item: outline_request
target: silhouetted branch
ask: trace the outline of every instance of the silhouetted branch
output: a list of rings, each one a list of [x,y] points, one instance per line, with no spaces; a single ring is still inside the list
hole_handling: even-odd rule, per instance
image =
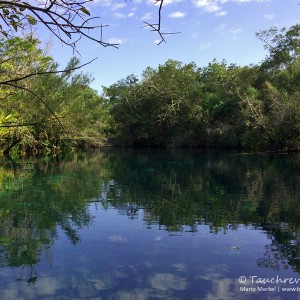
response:
[[[3,84],[3,85],[11,83],[15,83],[34,76],[38,75],[55,74],[61,73],[65,73],[79,69],[91,63],[97,59],[98,58],[95,58],[90,61],[82,65],[64,70],[48,71],[40,72],[36,72],[24,75],[24,76],[7,80],[5,81],[0,81],[0,85]]]
[[[143,26],[145,28],[150,27],[151,29],[151,31],[158,33],[161,39],[159,43],[158,44],[159,46],[162,42],[166,42],[165,38],[163,37],[166,35],[177,34],[181,32],[163,32],[161,31],[162,15],[162,9],[164,1],[165,0],[155,0],[154,5],[155,3],[155,5],[159,3],[158,16],[158,23],[153,23],[143,22],[147,25]]]
[[[0,28],[0,33],[7,37],[9,32],[13,30],[17,32],[18,28],[23,28],[27,24],[35,25],[38,23],[42,24],[55,36],[64,44],[72,47],[75,52],[76,50],[76,44],[80,39],[83,36],[105,47],[111,46],[116,47],[119,45],[103,41],[102,36],[102,29],[108,25],[99,24],[97,25],[89,25],[90,23],[99,18],[100,17],[90,17],[90,12],[86,9],[85,5],[92,1],[81,1],[61,0],[57,1],[53,0],[42,2],[37,1],[24,2],[20,0],[8,1],[4,1],[0,1],[0,6],[3,12],[0,15],[7,28]],[[98,38],[90,34],[90,30],[100,29],[100,33]]]

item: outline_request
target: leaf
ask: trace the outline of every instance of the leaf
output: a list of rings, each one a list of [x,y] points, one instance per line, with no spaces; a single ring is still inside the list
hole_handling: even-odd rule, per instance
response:
[[[12,23],[12,25],[15,31],[17,32],[18,31],[18,27],[16,23]]]
[[[14,14],[10,16],[10,19],[15,19],[19,20],[20,19],[19,16],[18,16]]]
[[[27,15],[27,17],[29,24],[34,25],[36,25],[37,24],[37,20],[33,17],[31,15]]]
[[[90,17],[90,12],[84,7],[83,6],[80,10],[87,15],[89,15]]]

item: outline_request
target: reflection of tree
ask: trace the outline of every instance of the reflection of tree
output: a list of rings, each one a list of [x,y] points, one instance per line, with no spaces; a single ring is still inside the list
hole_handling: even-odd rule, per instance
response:
[[[92,219],[87,209],[89,202],[100,202],[104,209],[113,207],[122,215],[134,220],[142,217],[146,226],[158,225],[162,229],[170,231],[188,231],[195,232],[201,224],[209,225],[212,233],[234,231],[242,224],[253,226],[268,233],[271,243],[266,248],[266,255],[258,261],[260,266],[276,268],[287,265],[299,272],[299,230],[300,213],[298,196],[300,184],[299,177],[295,176],[299,170],[299,157],[284,158],[260,155],[243,155],[232,153],[213,153],[209,154],[199,151],[155,151],[115,150],[100,153],[92,156],[78,155],[52,160],[20,161],[14,168],[10,162],[0,167],[0,266],[22,266],[27,268],[24,277],[34,283],[35,277],[34,266],[39,260],[41,253],[50,250],[57,233],[57,228],[61,228],[72,244],[76,244],[80,239],[77,229],[89,225]]]
[[[85,171],[88,166],[88,162],[77,155],[63,162],[43,160],[39,161],[22,161],[18,163],[5,163],[0,169],[0,191],[1,195],[0,204],[0,263],[2,267],[6,266],[23,267],[18,280],[25,280],[29,283],[34,283],[38,277],[34,270],[34,265],[39,262],[40,255],[44,252],[48,253],[57,235],[57,228],[61,228],[73,245],[81,241],[77,229],[87,225],[93,220],[87,209],[87,203],[83,201],[86,195],[90,192],[95,195],[96,191],[85,186],[91,179]],[[76,169],[77,175],[73,176]]]
[[[34,272],[34,265],[38,263],[41,252],[51,245],[51,241],[55,235],[55,230],[44,228],[38,228],[36,220],[37,214],[26,208],[13,208],[5,207],[6,213],[4,214],[2,210],[0,229],[0,257],[1,267],[7,266],[22,267],[22,270],[18,280],[25,280],[29,283],[34,283],[36,279],[36,275]]]
[[[20,281],[26,280],[28,284],[34,284],[38,278],[33,265],[22,265],[21,271],[19,276],[17,280]]]
[[[279,270],[282,265],[286,269],[290,265],[295,272],[300,272],[300,263],[299,259],[300,251],[300,244],[299,227],[297,228],[291,229],[289,223],[281,223],[277,224],[266,224],[261,227],[266,231],[272,243],[268,245],[265,248],[264,258],[259,259],[258,264],[260,267],[264,267],[271,268],[275,270]]]
[[[204,152],[196,151],[143,151],[114,152],[107,156],[112,171],[111,176],[114,180],[103,184],[101,201],[104,207],[114,207],[124,214],[129,214],[124,207],[131,203],[144,211],[143,219],[148,227],[157,224],[169,231],[196,231],[199,224],[205,224],[210,226],[212,232],[235,230],[242,224],[265,228],[265,224],[272,224],[273,230],[267,229],[271,243],[266,250],[270,259],[263,258],[259,262],[260,266],[270,267],[282,265],[282,260],[293,266],[294,270],[299,270],[297,257],[299,257],[299,238],[293,237],[299,228],[300,213],[298,199],[300,183],[299,177],[295,176],[299,170],[299,157],[285,157],[268,155],[244,155],[232,153],[213,153],[208,155]],[[289,231],[282,231],[282,223],[288,224]]]

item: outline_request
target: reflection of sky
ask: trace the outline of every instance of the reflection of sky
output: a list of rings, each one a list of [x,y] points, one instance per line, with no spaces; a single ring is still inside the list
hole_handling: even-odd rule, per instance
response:
[[[24,281],[16,281],[21,268],[12,269],[6,268],[1,269],[1,281],[2,299],[126,299],[262,299],[266,299],[266,294],[240,292],[240,286],[237,280],[239,276],[249,276],[272,277],[279,275],[283,277],[296,276],[289,270],[281,270],[277,272],[267,269],[258,269],[257,260],[264,255],[265,247],[270,242],[263,231],[240,225],[237,230],[230,230],[216,234],[210,232],[209,226],[199,224],[197,232],[181,232],[174,234],[160,229],[158,225],[154,225],[149,230],[144,224],[142,210],[139,218],[132,220],[126,215],[120,215],[119,211],[113,209],[103,210],[100,205],[90,204],[90,213],[95,217],[92,224],[89,228],[79,229],[80,242],[75,246],[70,243],[62,232],[58,231],[59,238],[55,242],[52,248],[42,256],[40,263],[34,266],[34,272],[38,278],[33,286]],[[279,293],[276,299],[288,299]],[[295,294],[291,294],[289,299],[297,299]],[[26,266],[24,272],[30,272]]]

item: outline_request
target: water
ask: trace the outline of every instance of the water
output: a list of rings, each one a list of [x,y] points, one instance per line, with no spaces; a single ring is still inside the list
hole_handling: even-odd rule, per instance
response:
[[[1,299],[119,299],[123,300],[148,299],[300,299],[299,225],[300,221],[300,155],[241,154],[228,152],[208,152],[193,150],[123,150],[119,149],[85,154],[74,154],[54,159],[36,159],[15,161],[2,158],[0,164],[0,279]]]

